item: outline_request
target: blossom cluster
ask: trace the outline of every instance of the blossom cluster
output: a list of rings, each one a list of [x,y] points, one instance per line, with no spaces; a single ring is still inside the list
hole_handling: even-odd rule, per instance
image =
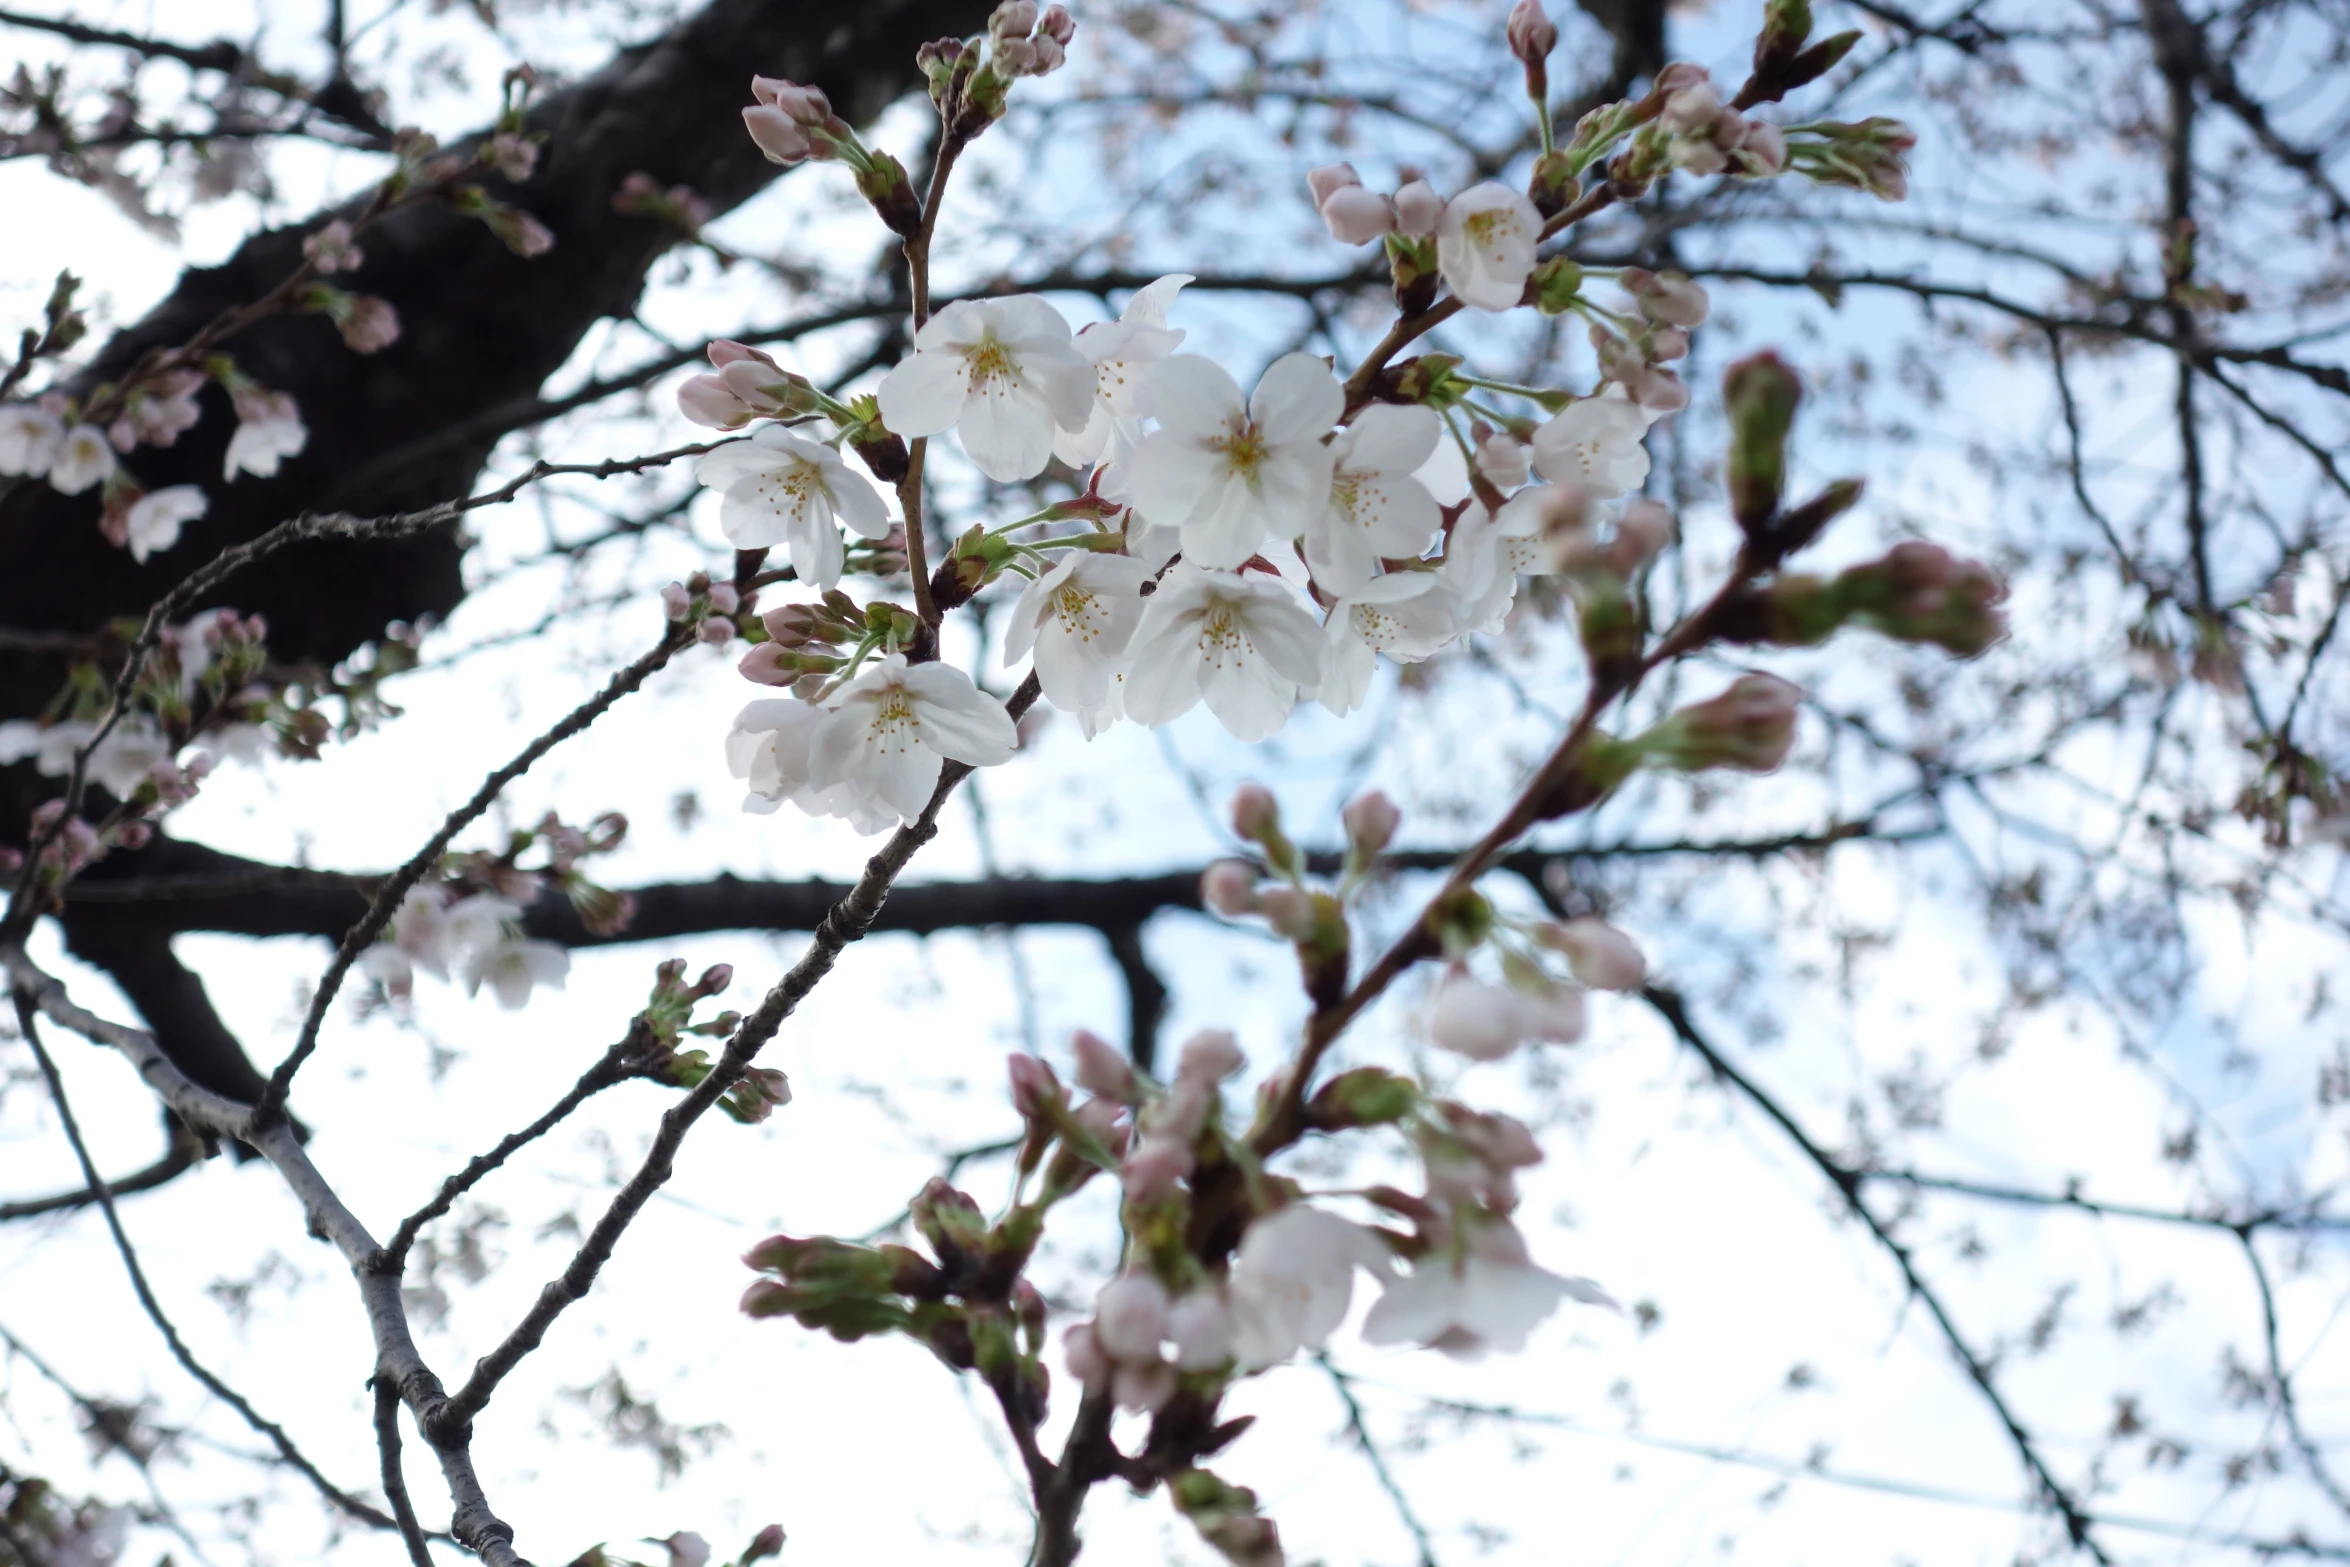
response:
[[[589,931],[609,935],[624,930],[635,912],[632,898],[594,883],[581,868],[584,861],[616,850],[628,831],[625,817],[608,812],[583,828],[566,824],[550,813],[531,829],[512,833],[501,852],[476,851],[451,856],[432,876],[408,890],[380,939],[360,955],[359,966],[394,1000],[407,1000],[419,970],[445,982],[455,978],[471,996],[487,986],[503,1008],[516,1011],[526,1005],[534,988],[562,989],[569,971],[569,952],[558,943],[525,935],[525,909],[546,891],[567,899]],[[543,860],[529,869],[519,862],[534,850]]]

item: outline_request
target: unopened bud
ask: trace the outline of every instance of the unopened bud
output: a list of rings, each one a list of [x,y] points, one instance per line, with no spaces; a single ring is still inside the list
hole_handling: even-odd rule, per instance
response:
[[[1014,1106],[1024,1119],[1034,1121],[1045,1118],[1067,1107],[1067,1093],[1049,1066],[1035,1057],[1015,1052],[1007,1058],[1007,1067]]]
[[[1318,205],[1318,211],[1333,239],[1344,245],[1358,245],[1368,243],[1397,228],[1397,215],[1388,199],[1358,184],[1340,186]]]
[[[740,607],[740,596],[738,590],[730,583],[715,583],[706,591],[711,610],[718,615],[734,615]]]
[[[1392,199],[1396,230],[1402,234],[1417,238],[1434,236],[1440,224],[1445,204],[1443,199],[1425,179],[1415,178],[1400,186]]]
[[[1331,1131],[1389,1124],[1402,1120],[1418,1105],[1421,1095],[1417,1085],[1410,1079],[1378,1067],[1361,1067],[1335,1075],[1319,1089],[1305,1107],[1310,1124]]]
[[[1510,49],[1517,58],[1530,66],[1543,63],[1557,46],[1560,32],[1537,0],[1518,0],[1508,15],[1506,33]]]
[[[1719,94],[1709,81],[1701,79],[1670,93],[1657,122],[1668,131],[1678,135],[1692,135],[1710,130],[1723,104]]]
[[[1710,300],[1704,288],[1683,274],[1672,272],[1660,274],[1637,268],[1627,268],[1619,276],[1619,283],[1636,298],[1643,316],[1652,321],[1681,328],[1695,328],[1706,321],[1710,312]]]
[[[1132,1066],[1125,1055],[1092,1031],[1079,1028],[1072,1037],[1071,1045],[1075,1063],[1075,1079],[1079,1086],[1105,1099],[1130,1102],[1135,1094],[1137,1080]]]
[[[1226,860],[1213,863],[1202,876],[1202,901],[1209,909],[1227,918],[1235,918],[1256,912],[1258,904],[1255,890],[1259,875],[1256,867],[1244,861]]]
[[[740,1559],[740,1567],[747,1567],[754,1562],[779,1555],[786,1538],[783,1526],[775,1522],[760,1530],[746,1547]]]
[[[1786,480],[1786,445],[1802,389],[1796,373],[1774,353],[1765,351],[1734,363],[1725,373],[1723,385],[1724,404],[1731,424],[1731,439],[1727,462],[1727,481],[1734,515],[1751,540],[1768,526],[1779,507]]]
[[[1778,768],[1791,749],[1801,693],[1798,688],[1774,676],[1759,673],[1742,676],[1724,693],[1671,715],[1636,742],[1641,752],[1669,767],[1686,772],[1721,766],[1760,774]]]
[[[1307,175],[1309,189],[1317,209],[1321,208],[1335,192],[1343,188],[1361,186],[1360,176],[1351,163],[1340,163],[1313,168]]]
[[[1279,835],[1281,830],[1279,807],[1276,797],[1262,785],[1250,783],[1241,786],[1234,794],[1231,805],[1231,819],[1235,832],[1245,840],[1262,843],[1268,838]]]
[[[1303,940],[1312,935],[1316,922],[1313,900],[1309,894],[1284,885],[1267,890],[1258,898],[1258,908],[1277,935],[1293,941]]]
[[[766,104],[755,104],[741,110],[744,123],[753,141],[771,163],[790,165],[805,161],[813,155],[815,148],[802,126],[783,110]]]
[[[737,629],[733,622],[721,617],[713,616],[702,619],[697,628],[697,635],[700,641],[707,645],[720,646],[726,644],[736,635]]]
[[[1386,848],[1400,825],[1401,815],[1399,807],[1382,791],[1373,790],[1357,797],[1344,807],[1341,814],[1351,856],[1366,862]]]
[[[1210,1085],[1220,1082],[1238,1072],[1246,1062],[1234,1036],[1230,1031],[1209,1029],[1196,1033],[1184,1043],[1179,1054],[1176,1078],[1179,1083]]]
[[[1586,916],[1555,924],[1536,926],[1535,937],[1544,945],[1566,957],[1576,981],[1592,988],[1616,991],[1636,991],[1646,982],[1646,962],[1636,942],[1600,919]]]
[[[740,428],[754,417],[754,409],[737,394],[721,376],[698,373],[680,384],[677,395],[679,410],[690,422],[709,428],[727,430]]]

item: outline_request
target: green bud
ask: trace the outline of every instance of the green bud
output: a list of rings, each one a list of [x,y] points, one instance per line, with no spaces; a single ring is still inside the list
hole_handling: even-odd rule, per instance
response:
[[[1639,750],[1631,744],[1597,731],[1590,735],[1574,760],[1572,770],[1565,775],[1541,804],[1542,819],[1552,819],[1584,810],[1604,799],[1638,768],[1641,758]]]
[[[902,164],[887,152],[867,152],[864,166],[856,175],[857,188],[875,208],[877,214],[888,228],[905,238],[912,238],[920,232],[923,219],[922,205]]]
[[[1463,888],[1447,895],[1431,905],[1425,917],[1428,933],[1435,938],[1448,958],[1459,958],[1482,944],[1490,934],[1494,924],[1494,913],[1488,901],[1472,890]]]
[[[1574,160],[1566,152],[1556,150],[1539,156],[1532,170],[1528,195],[1539,213],[1546,218],[1553,217],[1575,201],[1582,193]]]
[[[1555,316],[1565,314],[1577,301],[1584,278],[1583,268],[1570,257],[1558,256],[1540,264],[1532,275],[1537,307],[1543,314]]]
[[[918,1233],[931,1245],[934,1253],[950,1272],[966,1258],[978,1254],[987,1239],[987,1224],[977,1201],[936,1176],[928,1182],[910,1205],[909,1214]]]
[[[1310,1124],[1326,1132],[1401,1122],[1418,1106],[1422,1095],[1414,1080],[1378,1067],[1364,1067],[1346,1071],[1329,1080],[1309,1100],[1305,1110]]]
[[[1417,314],[1433,304],[1439,282],[1437,249],[1434,237],[1415,237],[1391,232],[1384,237],[1384,245],[1391,269],[1394,295],[1400,311],[1406,315]]]
[[[1723,395],[1732,430],[1727,461],[1727,481],[1734,516],[1751,541],[1759,543],[1776,517],[1786,482],[1786,446],[1802,387],[1794,371],[1773,352],[1765,351],[1734,363],[1724,374]]]

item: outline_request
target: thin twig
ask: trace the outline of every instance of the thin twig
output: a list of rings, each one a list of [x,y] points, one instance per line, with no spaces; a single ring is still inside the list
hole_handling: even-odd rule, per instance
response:
[[[1354,1393],[1350,1376],[1335,1365],[1325,1350],[1316,1352],[1314,1358],[1329,1378],[1345,1409],[1349,1432],[1411,1535],[1419,1552],[1420,1567],[1439,1567],[1430,1536],[1370,1433],[1360,1404]]]
[[[194,1357],[154,1292],[118,1214],[112,1193],[95,1166],[55,1065],[41,1039],[33,998],[20,987],[13,992],[19,1027],[47,1085],[68,1140],[103,1216],[136,1296],[178,1362],[199,1383],[234,1410],[254,1430],[270,1441],[284,1460],[339,1509],[378,1528],[395,1528],[394,1520],[334,1484],[294,1443],[281,1426],[261,1415],[247,1399]]]

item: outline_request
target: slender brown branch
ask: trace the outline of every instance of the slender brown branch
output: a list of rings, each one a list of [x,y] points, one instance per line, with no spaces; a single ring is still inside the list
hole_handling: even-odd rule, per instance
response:
[[[202,1162],[206,1155],[202,1140],[175,1121],[170,1126],[170,1145],[159,1160],[129,1175],[104,1183],[109,1196],[117,1198],[162,1187]],[[0,1203],[0,1224],[78,1209],[98,1202],[97,1187],[88,1186],[43,1197]]]
[[[2290,1371],[2285,1366],[2280,1346],[2278,1313],[2270,1274],[2255,1241],[2255,1227],[2246,1223],[2235,1230],[2257,1288],[2262,1310],[2263,1344],[2267,1361],[2270,1392],[2290,1436],[2314,1482],[2342,1513],[2350,1516],[2350,1495],[2329,1469],[2320,1449],[2305,1430]]]
[[[401,1440],[398,1423],[400,1402],[398,1386],[380,1375],[370,1380],[374,1395],[374,1424],[379,1450],[382,1484],[413,1567],[434,1567],[428,1545],[407,1489],[401,1459]]]
[[[100,1209],[140,1305],[164,1339],[173,1356],[191,1376],[270,1442],[282,1458],[342,1512],[382,1529],[396,1526],[391,1518],[334,1484],[299,1448],[281,1426],[261,1415],[252,1403],[194,1356],[156,1295],[117,1212],[112,1193],[94,1163],[53,1060],[42,1041],[33,996],[20,986],[12,990],[20,1033],[33,1054],[90,1191]]]
[[[1370,1433],[1361,1405],[1354,1392],[1353,1379],[1336,1365],[1325,1351],[1316,1351],[1314,1358],[1328,1377],[1345,1410],[1350,1435],[1412,1537],[1419,1554],[1419,1567],[1439,1567],[1430,1535],[1386,1461],[1385,1456]]]
[[[2045,1502],[2058,1515],[2072,1544],[2103,1565],[2111,1561],[2094,1532],[2094,1519],[2058,1479],[1997,1386],[1988,1363],[1968,1344],[1937,1292],[1923,1276],[1909,1247],[1897,1238],[1862,1198],[1863,1172],[1847,1167],[1822,1148],[1780,1103],[1720,1053],[1696,1027],[1678,993],[1652,985],[1642,995],[1666,1022],[1681,1042],[1700,1057],[1718,1080],[1732,1086],[1767,1117],[1842,1194],[1849,1209],[1897,1264],[1911,1297],[1923,1304],[1949,1347],[2004,1429]]]
[[[446,1179],[434,1197],[402,1222],[384,1248],[388,1265],[397,1271],[424,1227],[449,1211],[457,1199],[505,1163],[512,1155],[556,1126],[593,1095],[641,1073],[649,1048],[660,1048],[640,1019],[625,1038],[609,1048],[550,1109],[524,1128],[501,1139],[491,1150],[472,1159],[462,1171]]]

